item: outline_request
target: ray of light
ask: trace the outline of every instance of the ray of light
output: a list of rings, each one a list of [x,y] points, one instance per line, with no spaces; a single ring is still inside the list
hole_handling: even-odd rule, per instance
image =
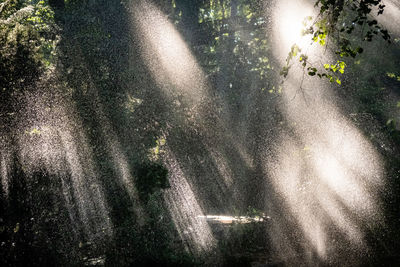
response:
[[[134,178],[132,174],[131,169],[127,160],[126,156],[116,135],[104,113],[103,108],[98,100],[96,106],[95,111],[99,120],[104,138],[106,139],[106,143],[108,150],[113,162],[113,167],[116,172],[119,183],[123,186],[127,192],[133,204],[133,208],[135,212],[139,225],[143,225],[145,213],[140,202],[138,192],[134,183]],[[98,98],[97,93],[95,98]]]
[[[142,55],[155,80],[169,97],[182,95],[186,101],[193,101],[198,102],[204,95],[207,82],[204,78],[204,74],[198,65],[190,50],[174,26],[163,13],[150,3],[146,1],[140,1],[135,7],[133,15],[138,35],[142,41]]]
[[[7,151],[5,147],[1,146],[2,150],[2,151],[0,154],[0,168],[1,182],[2,188],[5,198],[9,197],[8,196],[9,190],[9,183],[8,176],[10,163],[8,154],[5,152]]]
[[[213,151],[216,149],[210,149],[209,153],[211,157],[215,163],[219,172],[220,176],[223,178],[223,182],[226,188],[232,186],[233,182],[233,178],[234,176],[233,172],[225,158],[219,151]]]
[[[91,101],[92,107],[96,115],[101,130],[102,136],[105,140],[108,151],[108,154],[111,158],[113,163],[112,165],[117,175],[119,185],[121,185],[127,192],[133,204],[132,207],[135,213],[137,221],[140,225],[144,225],[145,213],[139,199],[139,195],[135,184],[133,175],[127,159],[126,154],[121,145],[110,121],[108,118],[101,100],[100,99],[98,91],[92,77],[91,77],[89,69],[86,68],[87,80],[89,84],[90,92],[92,94]],[[138,99],[134,99],[128,95],[128,101],[132,101],[136,104],[140,104],[142,102]]]
[[[93,157],[93,152],[89,146],[88,141],[79,120],[73,114],[73,108],[64,101],[59,100],[51,114],[44,107],[50,100],[45,96],[37,94],[28,97],[24,102],[28,104],[24,116],[24,121],[19,127],[21,131],[18,136],[19,157],[25,173],[29,176],[36,172],[46,171],[54,177],[61,179],[62,190],[67,208],[73,225],[77,227],[82,226],[87,239],[93,241],[112,236],[113,231],[104,194],[98,176]],[[75,209],[80,217],[75,217]]]
[[[210,228],[206,221],[197,219],[198,216],[205,216],[200,206],[199,205],[195,195],[186,179],[184,174],[178,162],[170,150],[164,162],[170,171],[171,169],[169,180],[171,188],[165,192],[164,197],[172,216],[174,222],[181,239],[185,242],[188,249],[194,253],[197,254],[204,252],[209,252],[214,249],[216,244]]]
[[[282,110],[289,126],[292,130],[291,135],[282,135],[275,151],[275,156],[266,161],[265,168],[270,175],[273,187],[284,200],[281,207],[286,208],[295,219],[297,226],[290,226],[280,231],[302,231],[305,241],[304,254],[308,250],[316,253],[320,259],[340,261],[344,255],[350,255],[356,251],[365,251],[367,247],[364,238],[366,227],[382,224],[382,220],[378,195],[384,185],[381,159],[373,147],[360,132],[341,112],[335,105],[337,98],[332,92],[331,87],[320,80],[305,78],[302,88],[298,88],[302,77],[302,69],[293,67],[284,85],[282,96],[284,103]],[[297,42],[293,37],[294,33],[277,26],[274,33],[278,42]],[[296,6],[298,10],[306,10],[309,3],[305,1],[286,0],[277,2],[284,8]],[[290,25],[295,29],[294,15],[282,15],[278,12],[275,19],[277,24]],[[274,53],[283,64],[289,50],[289,44],[284,51],[281,47],[276,47]],[[309,51],[328,61],[331,55],[323,55],[319,48],[315,51]],[[347,244],[344,248],[337,244]],[[301,24],[301,20],[297,20],[296,24]],[[299,95],[299,90],[305,93]]]
[[[78,200],[79,213],[83,219],[84,225],[87,233],[91,233],[93,238],[100,233],[96,231],[104,231],[109,237],[112,232],[112,228],[107,206],[105,201],[105,197],[102,191],[94,165],[92,153],[91,149],[88,147],[86,138],[83,136],[78,137],[80,141],[76,142],[76,138],[73,137],[69,131],[64,131],[59,133],[62,144],[65,151],[65,155],[69,170],[71,174],[71,180],[74,192],[74,199]]]

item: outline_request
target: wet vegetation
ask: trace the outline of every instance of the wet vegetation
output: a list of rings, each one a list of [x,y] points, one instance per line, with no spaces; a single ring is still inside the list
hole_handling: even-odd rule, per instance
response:
[[[283,3],[294,4],[288,0],[263,1],[259,0],[167,0],[0,0],[0,266],[222,266],[361,265],[372,266],[400,264],[400,26],[395,25],[400,13],[397,1],[358,0],[305,1],[315,12],[302,16],[302,31],[313,49],[309,49],[294,41],[289,46],[276,36],[285,31],[279,27]],[[326,105],[336,108],[317,109],[313,118],[300,111]],[[313,164],[314,154],[335,161],[321,160],[322,171]],[[330,141],[348,136],[332,149]],[[207,214],[228,216],[210,220]],[[345,195],[346,187],[354,189],[352,194]],[[328,193],[322,197],[317,194],[318,189]],[[322,180],[329,175],[336,176],[333,180]],[[369,203],[365,209],[359,202]],[[315,54],[313,48],[323,51]]]

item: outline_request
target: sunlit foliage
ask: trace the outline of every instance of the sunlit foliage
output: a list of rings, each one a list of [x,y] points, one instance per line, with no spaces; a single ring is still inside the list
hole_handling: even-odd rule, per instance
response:
[[[1,48],[0,53],[0,99],[6,103],[11,95],[20,93],[32,84],[39,76],[43,72],[54,64],[54,60],[57,31],[54,21],[54,13],[48,5],[46,1],[38,1],[8,0],[0,3],[0,44]]]

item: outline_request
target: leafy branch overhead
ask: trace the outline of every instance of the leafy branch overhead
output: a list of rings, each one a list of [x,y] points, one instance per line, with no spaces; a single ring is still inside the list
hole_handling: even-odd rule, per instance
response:
[[[376,37],[382,37],[386,42],[391,43],[391,37],[387,29],[384,29],[378,22],[375,17],[384,13],[385,6],[381,0],[362,0],[358,1],[350,0],[316,0],[315,7],[319,8],[319,12],[314,20],[311,16],[305,18],[303,23],[304,27],[302,35],[311,35],[312,43],[317,43],[322,46],[328,46],[328,41],[332,42],[332,48],[340,60],[332,64],[326,63],[318,67],[311,63],[307,54],[300,54],[301,48],[296,44],[293,45],[286,60],[286,64],[282,69],[281,74],[285,79],[293,63],[292,60],[299,56],[298,60],[309,76],[317,76],[320,78],[326,78],[331,82],[342,83],[337,74],[343,74],[346,66],[344,58],[354,58],[365,50],[358,44],[364,41],[371,42]]]

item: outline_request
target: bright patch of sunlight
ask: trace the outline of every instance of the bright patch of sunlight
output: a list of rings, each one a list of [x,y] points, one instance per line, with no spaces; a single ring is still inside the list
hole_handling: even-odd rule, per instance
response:
[[[281,1],[277,1],[275,11],[274,18],[274,27],[277,31],[277,37],[279,41],[278,47],[287,53],[290,51],[290,47],[294,44],[296,44],[301,48],[305,48],[311,44],[312,42],[310,35],[306,36],[303,36],[302,32],[305,28],[304,22],[309,22],[308,17],[313,15],[313,11],[312,6],[308,2],[301,0],[283,0]]]
[[[271,218],[268,216],[256,216],[252,217],[248,216],[236,216],[216,215],[199,215],[201,216],[197,216],[197,218],[206,220],[206,221],[211,223],[232,224],[236,224],[234,223],[240,224],[244,224],[256,222],[262,222],[267,220]]]
[[[138,107],[143,103],[143,100],[139,98],[135,98],[135,97],[129,94],[128,94],[125,101],[124,106],[128,112],[133,113],[137,108]]]

